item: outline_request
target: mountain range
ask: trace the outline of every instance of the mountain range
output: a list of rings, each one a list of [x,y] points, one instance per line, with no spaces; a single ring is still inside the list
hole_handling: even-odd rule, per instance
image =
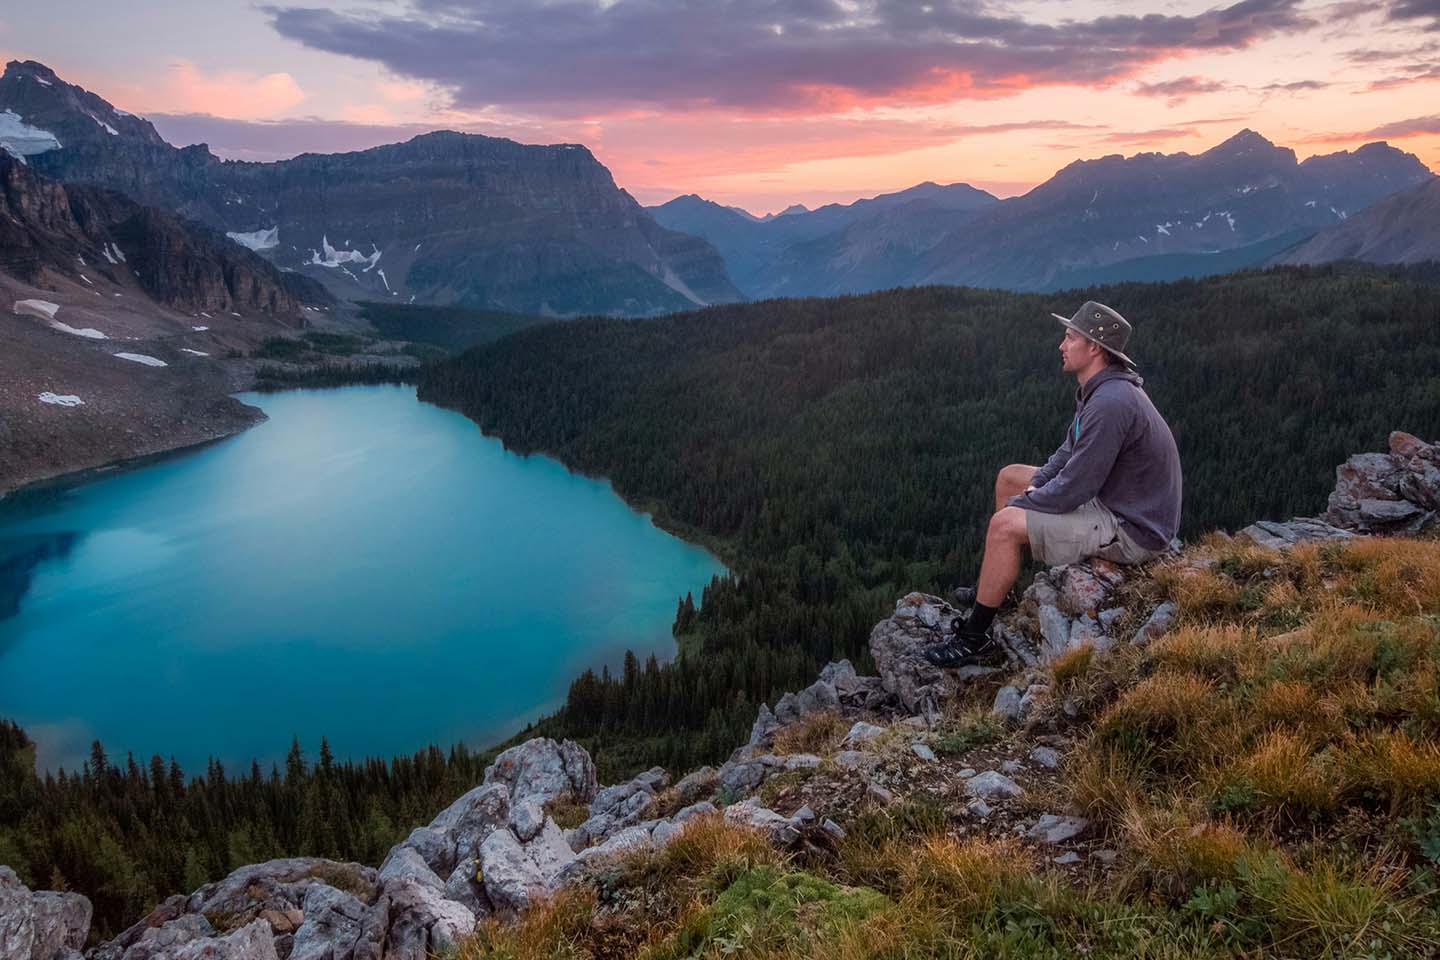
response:
[[[829,295],[937,283],[1042,291],[1129,279],[1154,280],[1218,273],[1267,262],[1303,240],[1334,226],[1384,198],[1433,181],[1433,174],[1413,155],[1379,142],[1298,162],[1294,152],[1246,129],[1202,153],[1115,155],[1074,162],[1022,196],[1001,200],[961,183],[942,187],[932,184],[854,204],[787,213],[762,221],[691,195],[650,209],[660,223],[705,237],[722,252],[739,287],[751,297]]]
[[[440,131],[369,150],[339,154],[306,154],[275,163],[221,161],[202,144],[179,149],[167,143],[147,120],[126,113],[34,61],[11,61],[0,79],[0,138],[38,171],[68,182],[112,187],[147,205],[173,211],[220,231],[283,268],[314,277],[342,298],[479,306],[557,316],[585,313],[650,314],[740,299],[717,252],[702,239],[665,229],[652,220],[585,147],[573,143],[534,147],[505,139]]]

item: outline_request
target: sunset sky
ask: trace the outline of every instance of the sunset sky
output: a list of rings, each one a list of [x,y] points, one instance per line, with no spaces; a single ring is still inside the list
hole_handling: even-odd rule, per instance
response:
[[[144,114],[174,144],[206,142],[222,157],[274,160],[301,152],[360,149],[440,127],[536,143],[583,142],[643,204],[691,192],[762,213],[789,205],[847,201],[924,182],[967,182],[1004,196],[1022,193],[1069,162],[1114,153],[1202,151],[1247,126],[1305,158],[1384,138],[1440,172],[1440,0],[1314,2],[1251,0],[1230,4],[1104,0],[992,3],[945,0],[414,0],[310,6],[228,0],[109,3],[49,0],[0,9],[0,53],[7,59],[36,59],[128,111]]]

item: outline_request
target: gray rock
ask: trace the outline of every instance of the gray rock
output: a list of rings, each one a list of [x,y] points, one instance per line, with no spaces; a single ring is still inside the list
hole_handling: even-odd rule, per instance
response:
[[[869,639],[869,646],[886,692],[898,700],[903,709],[911,714],[922,713],[951,698],[960,682],[953,674],[929,663],[923,655],[927,649],[943,640],[958,612],[941,598],[921,593],[910,593],[898,601],[893,615],[874,626]]]
[[[30,960],[35,944],[35,931],[32,893],[9,866],[0,866],[0,960]]]
[[[963,779],[968,779],[974,777],[977,772],[974,768],[967,767],[958,771],[957,776]]]
[[[155,958],[163,957],[167,960],[278,960],[274,945],[273,931],[266,921],[257,919],[223,936],[194,939],[177,946],[173,951],[162,954],[151,954]]]
[[[756,719],[753,723],[748,745],[753,750],[769,749],[773,742],[774,734],[782,725],[767,705],[762,703],[757,713]]]
[[[1132,642],[1138,646],[1143,646],[1168,632],[1173,625],[1178,614],[1178,605],[1170,600],[1158,605],[1142,626],[1137,630]]]
[[[1113,607],[1100,612],[1097,619],[1103,632],[1109,634],[1117,621],[1127,613],[1126,607]]]
[[[746,797],[759,787],[769,774],[769,767],[758,759],[738,764],[726,763],[720,770],[718,780],[718,792],[726,798],[735,799]]]
[[[493,912],[482,883],[478,878],[480,865],[478,859],[467,859],[456,866],[446,881],[444,892],[445,899],[452,900],[465,906],[478,920],[488,916]]]
[[[512,796],[507,786],[500,782],[473,789],[460,798],[437,819],[445,824],[442,831],[455,842],[454,863],[477,858],[479,847],[492,832],[507,825]],[[544,793],[533,793],[520,800],[537,799]]]
[[[1312,518],[1296,518],[1286,523],[1264,520],[1258,521],[1242,529],[1240,533],[1259,545],[1272,549],[1284,549],[1303,542],[1353,539],[1355,535],[1352,531]]]
[[[35,941],[31,956],[32,960],[51,960],[64,950],[75,951],[84,948],[92,917],[92,903],[80,893],[37,891],[32,894],[33,913],[35,929]]]
[[[676,813],[672,819],[677,823],[684,823],[695,817],[716,813],[717,809],[714,804],[708,801],[701,801],[684,808]]]
[[[1012,686],[1003,686],[997,692],[991,710],[991,714],[1008,722],[1018,721],[1020,717],[1020,710],[1021,694],[1020,690]]]
[[[1020,701],[1020,717],[1022,721],[1026,719],[1039,707],[1050,700],[1050,687],[1042,684],[1033,684],[1027,688]]]
[[[351,960],[364,930],[365,904],[352,895],[325,884],[317,884],[310,887],[303,903],[303,922],[294,933],[289,953],[289,960]]]
[[[911,745],[912,752],[920,759],[929,762],[933,762],[937,760],[936,755],[930,747],[923,743],[916,742]]]
[[[866,793],[868,797],[882,804],[887,805],[893,804],[896,798],[893,792],[887,788],[879,784],[871,782],[866,784]]]
[[[509,789],[511,803],[535,797],[543,802],[567,797],[576,802],[588,802],[596,793],[595,767],[589,755],[580,745],[567,740],[560,744],[548,738],[535,738],[502,752],[485,772],[484,783],[504,783]]]
[[[1112,864],[1118,860],[1119,852],[1111,849],[1102,849],[1091,852],[1091,857],[1107,865]]]
[[[832,761],[843,769],[852,770],[867,766],[872,759],[860,751],[846,750],[836,754]]]
[[[774,715],[781,724],[788,724],[808,717],[824,711],[838,709],[841,703],[835,687],[825,680],[818,680],[798,693],[786,693],[775,706]]]
[[[1100,578],[1091,565],[1083,562],[1066,566],[1061,575],[1058,591],[1060,609],[1071,617],[1094,616],[1108,596],[1110,584]]]
[[[1067,865],[1081,862],[1083,859],[1080,854],[1074,851],[1069,851],[1054,858],[1053,862],[1060,865]]]
[[[652,842],[657,846],[663,846],[667,845],[684,832],[684,823],[669,820],[665,820],[656,825],[650,833]]]
[[[1058,767],[1060,760],[1060,753],[1052,747],[1044,746],[1037,746],[1030,751],[1029,758],[1036,763],[1050,769],[1054,769]]]
[[[381,960],[384,953],[390,921],[390,896],[382,891],[367,909],[362,919],[362,929],[360,937],[355,946],[354,960]]]
[[[1023,766],[1019,761],[1012,759],[1008,759],[1001,763],[1000,769],[1003,773],[1012,775],[1019,773],[1023,770]]]
[[[988,800],[1011,798],[1022,796],[1025,792],[1018,784],[1000,772],[991,770],[978,774],[966,782],[966,790],[973,797]]]
[[[461,938],[473,933],[476,921],[473,913],[461,903],[443,897],[442,892],[409,878],[402,878],[385,886],[389,924],[383,950],[384,960],[427,960],[430,954],[445,951],[456,945]],[[508,830],[495,831],[492,836],[511,836]]]
[[[841,841],[845,839],[847,835],[846,831],[837,823],[833,819],[827,818],[821,822],[821,830],[828,834],[836,840]]]
[[[819,756],[812,754],[791,754],[784,758],[783,767],[784,771],[811,770],[818,768],[824,762]]]
[[[885,733],[885,728],[865,721],[857,721],[850,729],[842,741],[846,745],[857,745],[876,738]]]
[[[1041,654],[1043,659],[1052,659],[1064,653],[1069,647],[1071,628],[1069,619],[1057,606],[1046,604],[1039,607],[1038,618],[1042,637]]]
[[[757,799],[751,798],[742,802],[725,807],[724,818],[727,824],[746,826],[765,831],[771,839],[783,843],[791,841],[789,835],[795,828],[792,820],[761,805]]]
[[[704,766],[686,775],[677,782],[672,792],[676,802],[683,806],[689,806],[701,800],[709,799],[714,793],[718,779],[716,772],[711,766]]]
[[[522,911],[545,896],[549,890],[549,882],[509,830],[496,830],[482,843],[480,851],[481,875],[487,896],[496,910]]]
[[[379,873],[379,881],[388,887],[392,883],[407,879],[439,891],[443,891],[445,883],[429,866],[415,849],[402,844],[393,848],[383,863]]]
[[[533,838],[523,845],[525,853],[535,865],[547,882],[552,884],[562,871],[574,860],[576,855],[567,842],[563,833],[553,819],[546,817],[541,830]]]
[[[508,826],[520,841],[528,841],[537,835],[544,826],[547,819],[541,803],[534,798],[529,799],[511,806],[508,817]]]
[[[453,838],[443,832],[432,827],[418,827],[399,845],[414,850],[436,875],[446,875],[453,869],[455,860],[455,844]]]
[[[178,946],[191,941],[214,936],[216,932],[208,920],[201,914],[184,914],[147,926],[144,920],[109,943],[96,948],[91,955],[96,960],[118,956],[128,960],[148,960],[152,958],[170,956]],[[146,920],[160,920],[153,915]],[[121,948],[121,953],[115,953],[116,948]]]
[[[1098,622],[1087,614],[1072,622],[1070,635],[1068,643],[1071,650],[1087,644],[1097,651],[1106,649],[1109,645],[1109,640]]]
[[[1089,824],[1087,820],[1081,817],[1048,815],[1039,818],[1036,824],[1026,832],[1026,836],[1034,840],[1053,845],[1063,843],[1076,837],[1085,831]]]
[[[319,883],[331,884],[336,875],[346,876],[347,886],[366,891],[367,898],[378,883],[375,869],[352,863],[343,863],[317,858],[283,858],[247,865],[236,870],[220,881],[206,884],[190,895],[185,902],[184,911],[190,913],[221,913],[231,917],[254,916],[262,909],[299,909],[309,885]],[[411,854],[423,865],[423,860],[412,849]]]
[[[967,811],[973,816],[980,819],[984,819],[989,817],[993,811],[989,804],[982,799],[977,798],[970,801],[966,807]]]

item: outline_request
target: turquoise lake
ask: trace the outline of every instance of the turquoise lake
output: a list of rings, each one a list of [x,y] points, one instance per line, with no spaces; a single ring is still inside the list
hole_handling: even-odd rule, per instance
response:
[[[339,757],[407,755],[429,744],[487,746],[562,702],[570,680],[587,667],[619,666],[625,648],[666,658],[675,651],[670,629],[678,599],[724,569],[708,552],[665,533],[625,504],[605,481],[575,475],[551,458],[510,454],[460,414],[416,401],[413,387],[365,387],[240,396],[266,411],[270,420],[226,441],[76,485],[32,492],[0,502],[0,717],[15,719],[38,742],[43,766],[76,768],[97,737],[117,763],[130,750],[142,764],[155,752],[199,773],[212,754],[231,768],[283,758],[295,734],[313,760],[323,734]]]

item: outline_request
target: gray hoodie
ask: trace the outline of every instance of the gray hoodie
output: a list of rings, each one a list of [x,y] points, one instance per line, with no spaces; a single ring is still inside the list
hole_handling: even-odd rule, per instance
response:
[[[1060,447],[1036,473],[1030,483],[1037,489],[1009,498],[1008,504],[1049,514],[1069,513],[1094,497],[1115,514],[1125,532],[1141,547],[1162,551],[1178,533],[1182,494],[1182,475],[1177,447],[1169,427],[1141,388],[1144,380],[1134,372],[1111,366],[1095,375],[1076,392],[1076,414]]]

